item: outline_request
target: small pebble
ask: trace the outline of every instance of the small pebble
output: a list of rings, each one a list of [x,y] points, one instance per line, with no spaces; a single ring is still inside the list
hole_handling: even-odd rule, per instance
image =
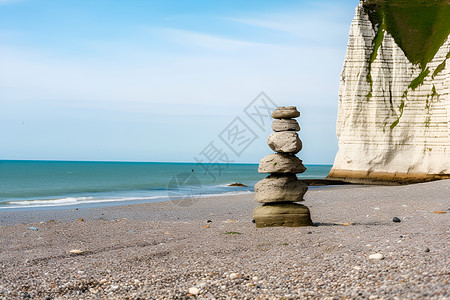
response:
[[[377,260],[381,260],[385,258],[384,257],[381,253],[375,253],[377,254],[373,254],[369,255],[369,259]]]
[[[190,289],[189,287],[188,293],[192,295],[199,295],[200,291],[199,289],[195,287],[191,287]]]
[[[70,250],[69,253],[74,254],[80,254],[84,253],[84,251],[77,249],[72,249],[74,250]]]
[[[32,226],[28,228],[29,230],[38,231],[38,228]]]
[[[232,280],[237,278],[238,276],[239,278],[239,275],[235,273],[231,273],[229,276],[230,279]]]
[[[79,218],[77,221],[83,222],[86,221],[82,218]]]
[[[401,221],[398,217],[394,217],[393,220],[393,222],[401,222]]]
[[[426,252],[430,252],[430,250],[427,246],[424,250]]]

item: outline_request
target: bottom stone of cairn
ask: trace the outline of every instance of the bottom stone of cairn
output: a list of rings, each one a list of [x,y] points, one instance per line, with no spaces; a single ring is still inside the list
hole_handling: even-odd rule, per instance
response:
[[[257,228],[272,227],[277,227],[281,226],[285,227],[289,227],[312,226],[313,224],[311,219],[310,214],[309,208],[303,205],[294,203],[272,203],[268,204],[265,204],[256,208],[254,211],[254,220]]]

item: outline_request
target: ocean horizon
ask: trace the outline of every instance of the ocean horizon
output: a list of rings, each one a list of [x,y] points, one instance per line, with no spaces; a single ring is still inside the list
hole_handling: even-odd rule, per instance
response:
[[[0,210],[24,210],[74,208],[115,206],[137,203],[168,201],[183,203],[184,200],[211,196],[240,194],[253,192],[255,184],[268,174],[258,174],[258,163],[209,164],[184,162],[145,162],[111,161],[73,161],[51,160],[0,160]],[[328,165],[306,165],[307,169],[305,173],[297,175],[299,179],[322,179],[327,176],[332,166]],[[247,186],[228,186],[233,183],[240,183]]]

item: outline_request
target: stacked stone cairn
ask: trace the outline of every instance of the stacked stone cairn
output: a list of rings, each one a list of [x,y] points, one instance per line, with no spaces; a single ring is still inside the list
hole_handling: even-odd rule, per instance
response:
[[[273,111],[272,116],[275,119],[272,124],[273,133],[268,137],[267,142],[270,148],[277,153],[265,156],[260,162],[258,172],[261,173],[269,173],[270,175],[257,183],[255,186],[255,200],[263,204],[254,210],[254,219],[257,228],[282,226],[287,227],[312,226],[309,209],[305,206],[294,202],[303,201],[303,197],[308,188],[306,184],[298,180],[296,174],[303,173],[306,169],[301,160],[295,156],[302,148],[302,143],[297,134],[300,129],[299,125],[294,118],[300,117],[300,112],[292,105],[287,107],[278,107]]]

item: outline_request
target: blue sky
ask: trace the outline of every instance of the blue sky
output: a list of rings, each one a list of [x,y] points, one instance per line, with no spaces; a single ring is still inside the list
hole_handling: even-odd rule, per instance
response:
[[[47,0],[0,0],[0,159],[124,160],[129,161],[193,161],[211,141],[235,162],[256,162],[271,151],[265,143],[271,125],[264,131],[247,119],[242,110],[263,90],[277,105],[296,105],[302,114],[299,120],[302,129],[300,134],[304,147],[298,155],[307,164],[332,164],[337,148],[335,133],[339,79],[345,54],[350,24],[358,1],[190,1],[136,0],[124,1],[102,0]],[[238,116],[256,133],[257,137],[240,155],[235,155],[218,136]]]

